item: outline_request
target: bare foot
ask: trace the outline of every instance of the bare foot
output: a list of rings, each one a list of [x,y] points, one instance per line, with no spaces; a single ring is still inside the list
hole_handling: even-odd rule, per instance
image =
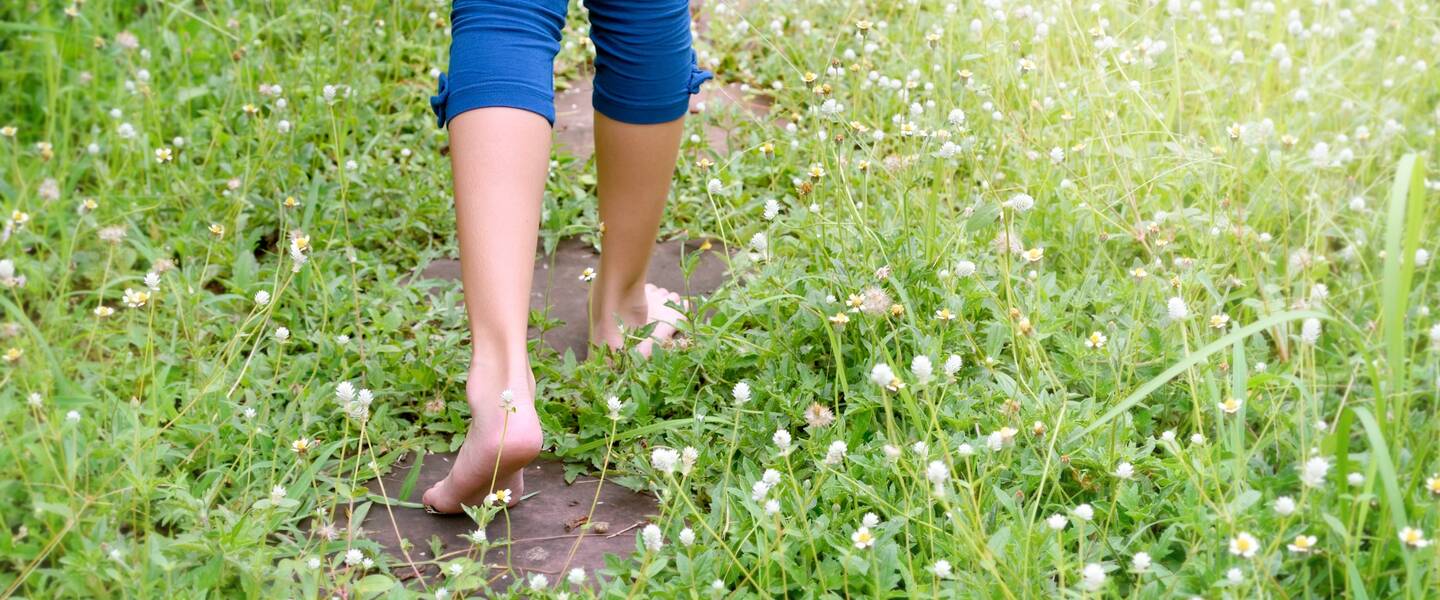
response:
[[[669,305],[688,306],[679,295],[664,288],[647,283],[644,287],[643,294],[639,299],[619,302],[620,306],[608,310],[603,308],[604,302],[599,299],[592,303],[591,344],[617,350],[624,348],[624,336],[610,315],[618,314],[627,329],[637,329],[651,323],[656,323],[650,336],[636,345],[636,350],[643,356],[649,357],[653,351],[654,343],[662,343],[675,336],[677,323],[685,318],[684,313]]]
[[[538,456],[543,440],[540,424],[534,405],[534,378],[527,370],[524,379],[512,387],[497,384],[504,378],[488,377],[477,368],[472,368],[467,386],[467,396],[472,412],[471,424],[462,447],[447,477],[424,492],[422,502],[430,512],[446,514],[463,512],[462,505],[479,506],[492,494],[513,507],[524,493],[523,468]]]

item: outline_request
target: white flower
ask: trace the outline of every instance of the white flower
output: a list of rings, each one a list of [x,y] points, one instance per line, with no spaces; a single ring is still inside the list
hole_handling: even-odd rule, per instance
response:
[[[871,532],[869,527],[862,526],[852,533],[851,537],[853,545],[858,549],[867,549],[873,546],[875,542],[875,537]]]
[[[143,279],[144,286],[153,291],[158,291],[160,286],[160,274],[153,272],[148,272]]]
[[[1152,565],[1152,557],[1147,553],[1142,551],[1134,554],[1131,561],[1132,569],[1136,572],[1140,572],[1142,573],[1148,571]]]
[[[975,449],[970,443],[961,443],[957,448],[957,453],[962,457],[969,457],[975,455]]]
[[[362,563],[365,557],[359,549],[352,548],[346,552],[344,559],[345,564],[352,567]]]
[[[1302,323],[1300,338],[1302,342],[1308,345],[1314,345],[1318,340],[1321,334],[1321,324],[1318,318],[1306,318]]]
[[[434,591],[434,598],[437,600],[448,600],[450,593],[448,589],[444,587],[440,587]]]
[[[769,499],[764,505],[764,512],[768,515],[773,515],[778,513],[780,509],[779,501],[775,499]]]
[[[749,402],[752,398],[751,388],[748,383],[744,381],[740,381],[733,386],[732,395],[734,400],[737,405],[743,405]]]
[[[1423,530],[1416,528],[1407,526],[1400,531],[1398,535],[1402,544],[1411,548],[1421,549],[1429,546],[1432,542],[1426,539]]]
[[[772,441],[782,456],[790,454],[792,450],[791,444],[792,440],[791,434],[783,428],[776,430],[772,437]]]
[[[872,512],[866,512],[862,517],[862,525],[866,527],[873,528],[878,526],[880,522],[879,516]]]
[[[724,189],[723,183],[718,179],[711,178],[707,184],[707,191],[711,194],[720,194]]]
[[[1094,517],[1094,511],[1092,506],[1087,503],[1084,503],[1072,509],[1072,514],[1083,521],[1091,521]]]
[[[938,460],[934,460],[927,465],[926,472],[926,477],[937,489],[947,481],[949,477],[949,470],[943,461]]]
[[[586,576],[585,570],[580,567],[574,567],[569,572],[567,578],[570,584],[579,586],[584,583]]]
[[[991,433],[987,438],[987,447],[993,451],[999,451],[1012,444],[1015,436],[1019,432],[1015,429],[1007,426]]]
[[[1128,462],[1122,462],[1117,465],[1115,472],[1116,477],[1123,479],[1129,479],[1133,477],[1134,473],[1134,469],[1132,464]]]
[[[781,207],[778,201],[774,199],[768,199],[765,205],[763,216],[766,220],[773,220],[780,214]]]
[[[1035,204],[1034,198],[1027,194],[1023,193],[1019,193],[1003,203],[1004,207],[1023,213],[1033,208]]]
[[[272,504],[278,503],[287,496],[287,489],[280,485],[274,485],[272,488],[269,498]]]
[[[870,376],[871,381],[876,385],[882,387],[888,387],[897,379],[888,364],[882,363],[877,363],[872,369]]]
[[[1324,485],[1325,479],[1332,465],[1325,458],[1316,456],[1308,460],[1302,465],[1300,479],[1302,483],[1308,487],[1316,488]]]
[[[657,552],[663,547],[663,535],[659,527],[653,523],[647,525],[642,531],[642,537],[645,547],[652,552]]]
[[[1425,266],[1428,262],[1430,258],[1430,253],[1427,249],[1421,248],[1416,250],[1414,258],[1415,266]]]
[[[529,576],[529,585],[532,589],[539,590],[548,587],[548,579],[543,573],[531,573]]]
[[[935,576],[940,579],[949,579],[953,574],[952,564],[945,560],[942,559],[937,561],[927,569]]]
[[[1273,509],[1278,515],[1285,516],[1293,514],[1296,509],[1296,503],[1292,497],[1288,496],[1279,496],[1273,503]]]
[[[611,420],[619,421],[620,417],[620,412],[623,406],[623,402],[619,400],[617,396],[608,396],[606,400],[608,416]]]
[[[1068,525],[1068,519],[1062,514],[1056,513],[1046,519],[1046,523],[1049,528],[1055,531],[1061,531]]]
[[[1238,584],[1244,581],[1243,571],[1241,569],[1232,567],[1231,569],[1227,570],[1225,577],[1231,584]]]
[[[1170,318],[1177,321],[1186,319],[1190,314],[1189,309],[1184,300],[1178,297],[1171,297],[1167,302],[1167,313]]]
[[[317,569],[321,566],[321,562],[319,558],[315,557],[311,557],[307,562],[307,566],[311,569]]]
[[[276,329],[274,333],[275,339],[280,342],[284,342],[288,340],[290,336],[290,331],[285,327],[281,326]]]
[[[351,402],[354,399],[356,390],[353,385],[348,381],[343,381],[336,385],[335,394],[338,402],[343,404]]]
[[[678,538],[680,543],[684,546],[689,547],[695,542],[696,534],[691,528],[685,527],[679,534]]]
[[[679,454],[675,450],[661,447],[653,450],[651,458],[652,467],[661,472],[667,474],[673,473],[679,458]]]
[[[1358,472],[1352,472],[1347,475],[1347,483],[1353,487],[1358,487],[1364,484],[1365,476]]]
[[[1095,563],[1089,563],[1083,568],[1081,585],[1086,589],[1092,591],[1100,589],[1104,584],[1106,580],[1106,574],[1103,567],[1099,564]]]
[[[824,460],[824,464],[832,466],[840,464],[845,460],[848,450],[846,442],[840,440],[836,440],[829,445],[826,456]]]
[[[259,290],[254,297],[254,301],[257,305],[264,306],[268,304],[271,298],[270,293],[264,290]]]
[[[918,355],[912,361],[910,368],[916,379],[917,383],[922,384],[926,383],[932,379],[933,375],[933,366],[931,361],[928,356],[922,355]]]
[[[1234,555],[1249,559],[1254,557],[1260,548],[1260,544],[1254,536],[1247,532],[1241,532],[1229,540],[1229,552]]]
[[[681,450],[680,460],[681,460],[679,471],[683,474],[689,474],[698,460],[699,452],[695,447],[687,446]]]
[[[972,275],[976,272],[976,265],[974,262],[967,260],[961,260],[956,265],[954,272],[958,277],[968,277]]]
[[[963,359],[958,355],[953,354],[949,356],[944,364],[943,369],[945,374],[952,377],[963,367]]]
[[[80,413],[75,410],[71,410],[66,413],[66,420],[70,423],[77,423],[80,421],[81,417]]]

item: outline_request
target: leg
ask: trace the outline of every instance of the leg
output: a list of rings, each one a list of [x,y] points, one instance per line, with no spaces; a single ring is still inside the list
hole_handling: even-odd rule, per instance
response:
[[[595,134],[599,195],[599,216],[604,225],[599,272],[591,293],[591,343],[617,349],[625,345],[618,324],[635,329],[653,321],[657,323],[651,338],[640,342],[636,347],[644,356],[650,354],[654,340],[668,338],[675,330],[674,323],[684,315],[665,304],[680,301],[678,295],[644,282],[673,173],[683,129],[683,119],[665,123],[637,125],[616,121],[596,112],[595,117]]]
[[[689,98],[711,74],[697,68],[691,42],[688,0],[589,0],[591,35],[596,47],[594,96],[596,156],[599,179],[600,217],[605,226],[599,275],[591,293],[591,339],[594,344],[611,348],[623,348],[625,339],[617,323],[633,328],[656,322],[651,338],[639,342],[637,350],[648,356],[656,339],[664,339],[675,333],[674,323],[684,315],[665,304],[679,301],[677,294],[645,284],[646,271],[675,166]]]
[[[449,476],[426,492],[423,501],[436,512],[459,512],[461,504],[478,505],[489,492],[510,489],[512,503],[523,493],[522,470],[541,450],[542,434],[533,401],[534,381],[528,361],[525,337],[541,200],[548,167],[551,131],[548,121],[536,113],[512,108],[494,107],[468,111],[451,120],[451,150],[464,295],[472,339],[472,354],[466,393],[472,413],[472,424]],[[506,389],[514,395],[508,411],[501,398]]]
[[[548,167],[553,107],[553,64],[565,20],[566,0],[453,0],[451,13],[452,35],[449,79],[441,77],[439,93],[430,100],[442,126],[449,124],[462,276],[472,349],[466,392],[472,421],[459,455],[447,478],[426,491],[422,501],[435,512],[461,512],[461,505],[479,505],[489,493],[509,489],[512,504],[523,494],[522,468],[538,455],[543,439],[533,401],[535,385],[526,350],[526,328],[540,209]]]

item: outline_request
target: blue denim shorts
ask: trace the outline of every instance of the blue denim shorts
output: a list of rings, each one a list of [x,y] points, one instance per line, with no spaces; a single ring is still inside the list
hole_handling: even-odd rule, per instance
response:
[[[567,11],[567,0],[453,0],[451,14],[452,36],[448,75],[440,75],[438,92],[430,101],[441,128],[462,112],[483,107],[511,107],[531,111],[555,123],[553,61],[559,49]],[[591,23],[590,35],[596,49],[593,104],[595,110],[614,120],[634,124],[664,123],[680,118],[687,111],[689,98],[713,74],[698,68],[692,44],[688,0],[585,0]]]

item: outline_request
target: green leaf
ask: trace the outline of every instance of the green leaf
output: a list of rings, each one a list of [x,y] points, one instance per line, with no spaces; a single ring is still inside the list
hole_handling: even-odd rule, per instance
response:
[[[356,596],[362,598],[374,598],[394,587],[395,581],[387,575],[381,574],[374,574],[365,577],[358,582],[355,587]]]
[[[1308,318],[1330,319],[1322,313],[1311,311],[1286,311],[1265,317],[1243,327],[1239,328],[1192,353],[1143,384],[1128,396],[1080,431],[1071,435],[1067,443],[1073,444],[1134,406],[1155,390],[1181,373],[1206,359],[1216,352],[1228,347],[1253,334],[1283,323]]]

